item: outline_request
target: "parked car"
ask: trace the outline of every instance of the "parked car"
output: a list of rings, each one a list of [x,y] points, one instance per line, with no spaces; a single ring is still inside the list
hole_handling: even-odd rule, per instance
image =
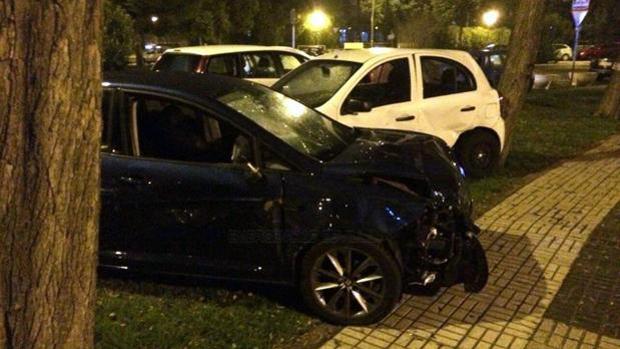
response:
[[[620,61],[617,61],[620,59],[620,55],[616,62],[613,58],[604,58],[594,59],[591,61],[590,70],[591,71],[598,73],[598,80],[602,80],[612,76],[614,70],[620,70]]]
[[[563,61],[567,61],[573,58],[573,51],[571,47],[569,45],[565,44],[552,44],[552,47],[554,51],[554,55],[555,59]]]
[[[260,85],[227,77],[172,73],[118,73],[104,78],[101,214],[99,259],[100,267],[156,273],[182,274],[296,285],[308,307],[323,319],[340,324],[368,324],[379,320],[391,311],[405,288],[413,284],[435,287],[464,283],[466,291],[476,292],[483,288],[489,275],[484,252],[476,237],[478,229],[471,220],[471,198],[443,140],[419,133],[349,128],[296,101]]]
[[[311,56],[318,56],[326,53],[327,49],[326,45],[298,45],[296,48],[305,52]]]
[[[612,60],[620,54],[620,41],[615,43],[604,44],[594,45],[589,47],[583,50],[578,53],[578,60],[591,60],[607,58],[607,59]]]
[[[273,88],[349,126],[424,132],[439,137],[455,150],[458,159],[469,176],[485,176],[497,165],[504,138],[504,122],[501,116],[499,95],[491,86],[480,67],[468,52],[461,51],[424,49],[404,49],[374,48],[370,49],[340,51],[319,57],[301,66],[278,81]]]
[[[299,66],[311,58],[308,54],[302,51],[287,47],[277,47],[246,45],[210,45],[204,46],[183,47],[166,50],[153,67],[153,71],[177,71],[223,75],[246,79],[268,86],[272,84],[285,74]]]

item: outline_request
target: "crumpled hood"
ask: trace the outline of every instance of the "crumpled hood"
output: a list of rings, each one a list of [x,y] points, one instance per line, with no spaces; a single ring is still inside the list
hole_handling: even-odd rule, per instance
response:
[[[373,176],[388,179],[411,179],[427,181],[431,190],[448,191],[458,193],[462,186],[463,180],[446,144],[440,139],[430,135],[414,132],[382,130],[359,129],[358,139],[338,156],[325,164],[324,171],[329,173],[352,176]]]

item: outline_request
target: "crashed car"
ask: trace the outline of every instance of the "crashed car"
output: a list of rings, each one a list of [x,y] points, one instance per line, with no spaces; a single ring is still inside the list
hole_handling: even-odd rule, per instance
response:
[[[478,229],[471,220],[471,202],[460,173],[443,140],[419,133],[348,128],[288,97],[254,83],[226,77],[149,72],[107,75],[103,84],[102,199],[99,258],[100,268],[156,273],[179,274],[295,285],[308,308],[325,320],[339,324],[369,324],[386,317],[408,287],[434,288],[462,283],[467,291],[478,292],[486,283],[488,270],[484,252],[477,238]]]

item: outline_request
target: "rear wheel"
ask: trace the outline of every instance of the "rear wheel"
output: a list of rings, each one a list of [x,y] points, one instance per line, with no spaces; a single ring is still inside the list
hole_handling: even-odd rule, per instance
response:
[[[570,59],[570,55],[566,54],[562,55],[562,60],[564,61],[568,61]]]
[[[401,295],[402,284],[400,271],[393,257],[387,252],[372,242],[361,241],[353,237],[330,242],[320,243],[311,249],[303,259],[300,284],[300,291],[306,305],[317,315],[331,323],[343,325],[362,325],[374,323],[382,319],[391,311]]]
[[[457,157],[461,165],[464,168],[467,175],[472,177],[479,178],[487,176],[496,169],[499,160],[500,150],[499,142],[494,135],[487,131],[481,131],[479,130],[464,134],[457,144],[456,151]]]

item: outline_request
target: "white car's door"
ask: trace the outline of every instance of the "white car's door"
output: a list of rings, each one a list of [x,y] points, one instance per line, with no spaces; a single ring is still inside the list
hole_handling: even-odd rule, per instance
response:
[[[413,86],[412,81],[414,69],[412,56],[403,56],[398,58],[388,60],[377,64],[366,73],[348,92],[345,98],[338,103],[340,110],[338,120],[350,126],[372,128],[395,129],[413,130],[417,129],[417,121],[416,116],[418,112],[417,107],[412,103],[413,95],[412,90]],[[360,111],[349,107],[351,102],[356,103],[360,102],[369,104],[372,109],[368,111]]]
[[[484,111],[484,99],[478,91],[476,81],[471,71],[462,64],[454,60],[444,57],[429,55],[416,56],[417,75],[421,77],[416,90],[421,92],[417,104],[419,111],[418,117],[421,124],[425,125],[426,132],[442,138],[449,146],[453,146],[461,133],[472,128]]]

